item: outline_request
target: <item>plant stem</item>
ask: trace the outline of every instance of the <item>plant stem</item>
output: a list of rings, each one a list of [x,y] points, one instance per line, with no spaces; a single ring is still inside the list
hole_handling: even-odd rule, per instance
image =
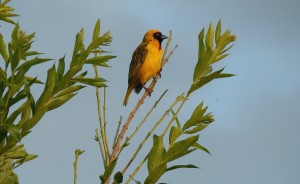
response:
[[[106,118],[106,87],[104,87],[104,95],[103,110],[104,125],[103,130],[104,128],[104,135],[106,147],[107,150],[106,150],[108,157],[110,154],[108,144],[108,142],[106,130],[107,121]],[[107,162],[109,163],[109,159]]]
[[[106,166],[105,157],[104,158],[105,155],[101,141],[101,140],[98,133],[98,129],[97,127],[95,131],[96,135],[96,141],[98,142],[99,146],[102,159],[104,164],[103,165],[105,170]]]
[[[152,134],[158,126],[160,124],[161,124],[164,119],[169,113],[176,104],[183,99],[183,93],[182,95],[177,97],[169,108],[156,123],[153,127],[148,133],[144,139],[140,144],[138,148],[135,152],[134,154],[123,170],[122,172],[123,176],[124,174],[137,155],[140,150],[148,139]]]
[[[191,93],[187,93],[187,94],[183,99],[180,105],[175,113],[172,118],[167,125],[167,126],[161,136],[164,137],[170,127],[172,123],[177,117],[178,114],[185,103],[187,101],[190,94]]]
[[[98,116],[100,127],[101,139],[102,137],[103,142],[105,162],[104,161],[105,168],[109,163],[108,157],[109,157],[108,151],[108,147],[105,134],[104,127],[102,119],[101,108],[101,101],[99,88],[96,88],[97,105],[98,112]],[[95,78],[99,78],[98,69],[97,65],[93,65],[94,67],[95,74]]]
[[[85,151],[79,150],[81,149],[76,149],[75,152],[75,160],[73,164],[74,168],[74,184],[77,184],[77,168],[78,160],[79,156]]]
[[[128,143],[137,132],[141,127],[147,119],[148,117],[156,107],[160,101],[167,92],[169,90],[165,90],[158,100],[156,101],[152,107],[148,112],[144,118],[136,128],[134,132],[127,138]]]
[[[117,137],[119,133],[119,131],[123,117],[121,115],[120,117],[120,121],[119,119],[118,125],[114,139],[113,143],[113,147],[115,145],[117,138]]]
[[[144,158],[136,168],[133,173],[132,173],[128,179],[125,183],[125,184],[129,184],[129,183],[133,178],[135,175],[140,169],[146,161],[148,157],[148,156],[147,154],[145,158],[144,156]]]

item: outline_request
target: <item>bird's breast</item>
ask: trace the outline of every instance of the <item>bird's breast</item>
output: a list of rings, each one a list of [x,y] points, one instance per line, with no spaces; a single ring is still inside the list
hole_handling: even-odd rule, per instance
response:
[[[140,82],[145,83],[151,78],[154,77],[157,72],[159,72],[161,65],[162,49],[159,49],[150,45],[148,45],[147,50],[148,50],[147,55],[143,64],[140,70]]]

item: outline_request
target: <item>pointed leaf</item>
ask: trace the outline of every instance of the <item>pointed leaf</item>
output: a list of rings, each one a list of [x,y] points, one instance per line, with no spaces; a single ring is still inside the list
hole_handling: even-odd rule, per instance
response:
[[[209,28],[207,32],[205,41],[206,47],[206,49],[212,50],[214,46],[214,38],[213,40],[214,36],[214,30],[212,25],[210,22]]]
[[[184,131],[192,126],[193,126],[201,120],[207,109],[207,107],[203,108],[203,102],[201,102],[195,109],[192,114],[190,118],[184,125],[182,129],[182,131]]]
[[[111,59],[115,58],[117,56],[107,55],[105,56],[96,56],[92,58],[86,60],[85,63],[88,64],[102,65],[104,63],[110,60]]]
[[[221,35],[221,20],[219,20],[217,26],[216,25],[215,38],[215,43],[218,44],[219,39]]]
[[[85,87],[86,86],[78,85],[73,85],[75,86],[71,86],[65,89],[60,92],[54,97],[56,98],[69,94],[76,92]]]
[[[65,70],[65,56],[61,58],[60,57],[58,66],[57,71],[57,75],[56,79],[57,83],[59,80],[60,82],[62,78]]]
[[[26,82],[30,83],[26,85],[31,86],[33,83],[38,84],[45,84],[43,82],[37,79],[37,77],[34,78],[29,76],[25,76],[24,79],[25,77]]]
[[[169,162],[173,160],[177,159],[187,154],[188,154],[189,148],[199,139],[199,135],[195,136],[192,136],[184,140],[176,142],[167,152],[164,157],[164,160],[165,162]]]
[[[204,77],[201,77],[197,82],[192,84],[191,88],[189,89],[189,93],[191,93],[197,90],[206,84],[215,79],[229,77],[233,76],[232,74],[228,74],[224,75],[220,73],[225,69],[223,68],[219,70],[208,75]]]
[[[166,151],[163,144],[163,137],[157,136],[158,135],[153,135],[153,144],[152,148],[149,153],[148,158],[148,173],[154,172],[152,171],[156,169],[156,168],[162,164],[162,160],[164,155],[165,155]]]
[[[71,67],[77,64],[77,60],[78,62],[77,58],[79,54],[79,52],[83,51],[84,47],[83,43],[84,35],[84,29],[82,28],[79,33],[78,32],[76,36],[75,43],[73,53],[72,60],[70,64],[70,68]]]
[[[6,45],[3,38],[3,36],[0,32],[0,53],[2,56],[7,66],[8,64],[8,59],[9,59],[7,50],[6,49]]]
[[[189,130],[186,130],[182,133],[187,134],[193,134],[203,130],[204,129],[210,124],[208,123],[200,123],[200,125],[197,121],[197,123],[193,129]]]
[[[99,37],[100,33],[100,19],[98,19],[95,25],[93,35],[93,40],[94,40]]]
[[[207,153],[211,155],[211,154],[208,149],[202,146],[196,142],[197,143],[195,143],[191,146],[194,147]]]
[[[145,178],[144,184],[155,184],[159,179],[166,171],[167,167],[167,164],[166,163],[162,163],[160,166],[156,167],[156,169],[149,173],[149,174],[146,179]]]
[[[181,134],[181,130],[180,127],[178,127],[172,126],[170,131],[169,138],[169,145],[172,145]]]
[[[70,93],[72,94],[67,94],[63,96],[61,96],[57,98],[56,98],[48,105],[48,109],[49,111],[59,107],[68,101],[77,94],[75,93]]]
[[[47,102],[50,98],[52,96],[55,85],[56,74],[55,65],[52,66],[54,67],[52,67],[48,70],[47,79],[44,90],[37,102],[36,104],[36,108],[40,108],[46,105]]]
[[[40,53],[35,51],[29,51],[25,53],[26,57],[28,56],[39,55],[44,53]]]
[[[194,70],[193,81],[197,81],[200,78],[201,74],[201,68],[205,67],[205,64],[203,63],[203,59],[205,51],[205,47],[203,39],[204,39],[205,29],[203,28],[199,34],[198,39],[199,43],[198,54],[198,61],[196,65]]]
[[[101,181],[104,182],[109,178],[114,170],[115,167],[117,163],[118,158],[117,158],[111,162],[107,167],[104,172],[104,173],[101,177]]]
[[[39,58],[37,57],[24,63],[17,68],[17,70],[26,70],[26,71],[33,66],[36,65],[52,60],[53,59],[43,58]]]
[[[0,77],[3,82],[8,86],[9,84],[9,82],[7,78],[6,72],[1,69],[3,68],[0,68]]]
[[[75,82],[79,82],[84,84],[91,85],[97,87],[107,87],[104,82],[106,81],[105,79],[101,78],[96,78],[98,79],[92,78],[75,78],[70,81]]]
[[[200,168],[192,164],[187,164],[189,165],[176,165],[169,167],[166,171],[166,172],[169,171],[182,168]]]

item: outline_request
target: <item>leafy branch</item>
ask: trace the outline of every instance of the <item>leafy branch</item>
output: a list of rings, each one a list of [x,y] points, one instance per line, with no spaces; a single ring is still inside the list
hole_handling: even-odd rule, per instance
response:
[[[4,36],[0,32],[0,53],[3,60],[3,64],[0,68],[0,183],[16,183],[18,179],[16,174],[14,174],[13,169],[27,161],[34,159],[37,155],[31,155],[26,152],[23,146],[18,143],[31,132],[33,127],[43,118],[46,113],[63,105],[76,95],[80,90],[86,86],[105,87],[106,80],[100,77],[94,78],[86,77],[87,71],[82,72],[83,65],[94,65],[106,67],[109,60],[115,57],[110,55],[93,56],[93,51],[101,46],[108,46],[112,39],[109,32],[107,32],[100,36],[99,34],[95,35],[92,41],[86,47],[83,43],[84,39],[84,28],[76,35],[73,53],[68,68],[66,65],[65,57],[61,58],[49,68],[45,84],[34,76],[28,74],[31,69],[44,63],[52,61],[52,59],[40,57],[41,53],[31,49],[32,44],[35,37],[35,33],[28,34],[20,28],[20,25],[15,23],[11,18],[18,15],[13,13],[14,9],[6,5],[11,0],[6,0],[0,3],[0,20],[14,24],[9,43],[4,42]],[[39,96],[31,94],[31,88],[36,85],[43,89]]]

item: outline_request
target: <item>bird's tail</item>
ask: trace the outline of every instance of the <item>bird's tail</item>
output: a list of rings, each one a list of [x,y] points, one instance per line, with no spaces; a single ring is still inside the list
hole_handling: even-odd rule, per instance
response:
[[[123,102],[123,106],[126,106],[129,99],[129,97],[134,88],[135,87],[129,86],[128,85],[128,89],[127,89],[125,97]]]

